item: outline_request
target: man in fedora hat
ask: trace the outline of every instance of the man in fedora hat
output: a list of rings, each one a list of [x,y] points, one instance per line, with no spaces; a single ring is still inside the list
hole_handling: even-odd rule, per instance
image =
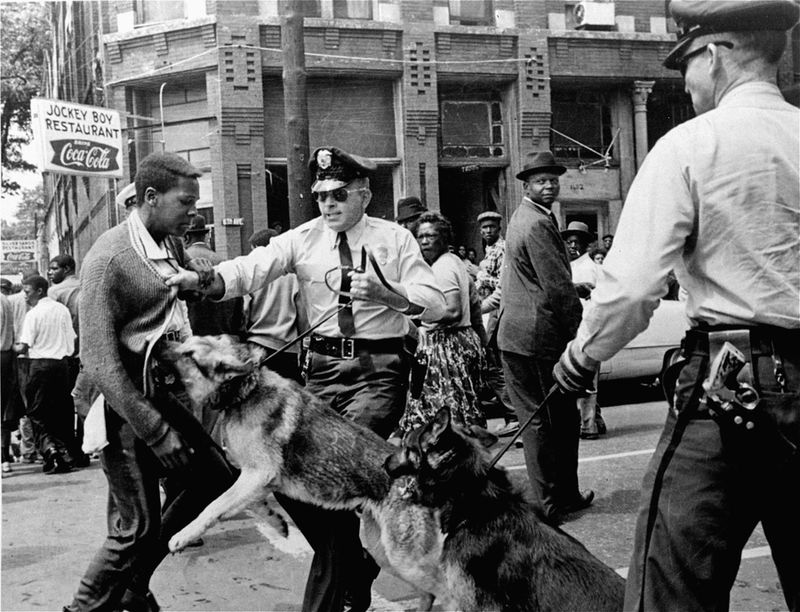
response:
[[[573,282],[580,298],[589,299],[597,280],[597,266],[588,253],[588,245],[595,238],[587,224],[579,221],[572,221],[561,234],[564,239],[570,261]],[[606,433],[607,428],[597,402],[597,392],[576,398],[577,405],[581,418],[581,424],[580,435],[581,439],[593,440],[598,438]],[[599,370],[595,379],[595,392],[599,379]]]
[[[310,169],[315,180],[310,189],[322,215],[271,239],[268,245],[216,266],[216,276],[203,291],[212,297],[226,299],[254,292],[287,273],[296,273],[310,326],[318,325],[311,339],[305,367],[306,388],[339,412],[386,438],[396,429],[405,406],[410,368],[410,355],[404,350],[410,315],[435,322],[445,311],[445,298],[413,235],[398,224],[364,214],[371,199],[370,177],[378,167],[372,160],[332,147],[321,147],[311,155]],[[371,585],[380,568],[360,547],[358,516],[352,512],[328,510],[279,496],[279,500],[315,549],[302,610],[339,611],[347,603],[352,610],[366,610],[370,604]],[[169,282],[187,290],[199,289],[199,274],[185,271]],[[361,270],[362,247],[370,249],[389,285],[383,285],[370,265]]]
[[[587,252],[589,244],[594,238],[594,234],[590,232],[587,224],[579,221],[572,221],[561,234],[567,249],[574,283],[580,298],[588,298],[596,282],[597,269],[593,261],[589,256]]]
[[[428,211],[427,207],[423,204],[419,198],[415,196],[410,196],[399,199],[397,203],[397,211],[396,222],[403,227],[415,234],[419,218],[422,214]]]
[[[567,169],[556,162],[550,151],[532,154],[516,177],[524,183],[524,199],[512,216],[507,229],[505,263],[501,280],[502,292],[498,337],[508,392],[521,424],[534,414],[533,419],[522,435],[527,469],[534,501],[540,506],[545,517],[553,523],[562,522],[569,513],[590,506],[594,494],[590,491],[583,493],[579,490],[577,473],[578,461],[579,426],[574,398],[555,393],[545,409],[538,409],[553,384],[552,369],[562,351],[573,337],[581,318],[582,308],[573,284],[566,250],[551,208],[559,193],[559,178]]]
[[[797,24],[800,5],[789,0],[716,1],[674,0],[669,9],[683,32],[664,65],[682,72],[697,117],[675,127],[655,144],[631,185],[609,254],[576,337],[561,357],[554,374],[562,388],[578,393],[590,387],[598,364],[611,357],[647,326],[673,270],[688,296],[686,310],[691,326],[683,342],[682,359],[661,378],[675,384],[664,430],[646,474],[626,590],[625,610],[683,609],[727,609],[744,546],[758,522],[762,523],[789,610],[800,610],[800,525],[795,498],[800,477],[800,294],[800,112],[783,99],[777,85],[777,70],[786,42],[786,30]],[[714,364],[737,366],[713,377]]]

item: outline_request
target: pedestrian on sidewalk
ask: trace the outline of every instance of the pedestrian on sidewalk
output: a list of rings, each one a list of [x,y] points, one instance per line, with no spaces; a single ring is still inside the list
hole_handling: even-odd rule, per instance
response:
[[[33,422],[37,449],[44,459],[43,471],[48,474],[68,472],[73,468],[68,452],[74,445],[74,410],[70,394],[69,368],[67,358],[74,354],[76,340],[69,309],[47,296],[48,284],[46,279],[38,275],[29,277],[23,281],[23,291],[31,308],[25,317],[20,337],[16,339],[15,351],[29,358],[29,368],[25,391],[28,418]]]

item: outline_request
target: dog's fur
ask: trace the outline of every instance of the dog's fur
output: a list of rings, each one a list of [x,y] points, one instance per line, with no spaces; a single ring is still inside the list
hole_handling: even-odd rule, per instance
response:
[[[579,542],[564,532],[541,521],[530,504],[512,486],[503,470],[489,467],[488,449],[497,437],[477,427],[466,428],[451,422],[449,409],[442,409],[432,422],[407,435],[400,450],[386,460],[386,471],[395,478],[413,476],[414,486],[405,488],[420,503],[439,510],[442,530],[446,535],[442,557],[447,592],[452,602],[462,611],[622,610],[625,580],[594,556]]]
[[[163,363],[172,364],[196,406],[223,410],[223,430],[228,456],[241,470],[240,476],[231,488],[214,501],[191,523],[170,539],[169,547],[172,552],[180,551],[221,519],[234,516],[254,502],[263,500],[270,489],[295,499],[331,509],[362,509],[362,543],[380,564],[427,594],[423,605],[429,607],[435,597],[443,593],[439,562],[443,540],[435,510],[406,501],[402,482],[393,484],[383,466],[385,459],[396,449],[373,432],[339,415],[296,383],[281,377],[260,364],[248,346],[228,336],[194,336],[182,344],[168,343],[160,358]]]

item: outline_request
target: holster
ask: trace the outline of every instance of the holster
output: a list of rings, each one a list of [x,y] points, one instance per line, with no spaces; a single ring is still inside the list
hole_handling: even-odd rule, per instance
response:
[[[781,432],[775,417],[762,406],[761,391],[753,373],[754,363],[750,329],[729,329],[716,331],[701,332],[707,334],[708,364],[702,385],[704,392],[697,407],[700,412],[707,411],[720,427],[724,442],[750,452],[757,451],[760,456],[770,456],[785,460],[797,456],[797,446]]]

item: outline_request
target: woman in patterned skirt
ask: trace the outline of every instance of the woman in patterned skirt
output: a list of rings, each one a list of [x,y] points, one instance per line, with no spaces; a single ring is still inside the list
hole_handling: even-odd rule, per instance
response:
[[[470,322],[469,278],[463,261],[447,250],[452,238],[452,226],[446,218],[436,212],[427,212],[420,217],[416,235],[425,261],[432,267],[439,286],[445,295],[447,306],[445,316],[435,323],[421,323],[420,340],[415,357],[417,362],[412,374],[411,397],[400,423],[400,432],[405,433],[430,421],[440,408],[448,407],[454,420],[460,424],[486,426],[485,418],[481,411],[477,395],[481,382],[481,374],[484,364],[484,353],[480,338]]]

